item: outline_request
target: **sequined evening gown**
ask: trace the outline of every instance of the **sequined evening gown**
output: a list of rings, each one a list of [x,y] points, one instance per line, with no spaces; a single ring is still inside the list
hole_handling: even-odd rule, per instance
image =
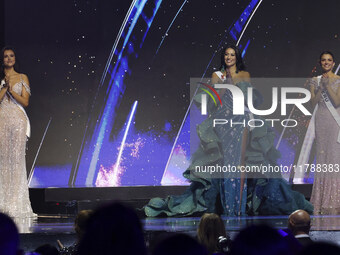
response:
[[[29,198],[28,186],[26,169],[25,154],[27,137],[29,130],[29,121],[24,110],[15,100],[6,94],[0,103],[0,211],[5,213],[12,217],[22,218],[33,217],[35,216],[32,210]],[[19,82],[13,86],[13,91],[21,95],[23,89],[30,93],[29,88],[21,78],[21,82]]]
[[[328,169],[333,166],[333,167],[340,166],[340,143],[337,141],[340,128],[328,109],[324,101],[321,96],[318,106],[315,117],[316,148],[317,152],[316,159],[316,164],[325,164]],[[315,172],[314,177],[313,189],[312,190],[311,201],[314,206],[314,214],[340,214],[340,172]],[[330,85],[335,93],[339,85],[340,87],[340,78]],[[336,107],[336,111],[340,116],[340,107]]]
[[[211,178],[204,176],[197,176],[191,173],[195,171],[195,166],[229,165],[236,166],[240,165],[244,127],[240,125],[231,128],[226,125],[219,125],[213,128],[212,119],[226,119],[231,120],[235,123],[239,123],[243,120],[248,121],[250,115],[233,115],[233,101],[231,93],[227,91],[221,96],[222,106],[216,106],[210,101],[211,110],[208,118],[197,126],[197,134],[200,140],[200,145],[192,157],[190,166],[183,174],[191,183],[187,190],[182,194],[165,198],[152,198],[144,208],[146,216],[153,217],[164,214],[168,216],[186,216],[206,212],[217,212],[216,202],[219,195],[224,216],[267,215],[288,215],[298,209],[303,209],[311,213],[313,212],[313,207],[300,193],[293,191],[286,181],[279,176],[275,178],[268,178],[264,175],[259,178],[248,178],[244,186],[242,187],[240,177],[227,173],[221,178]],[[252,129],[248,134],[245,156],[245,164],[249,166],[258,165],[275,165],[280,153],[273,147],[275,134],[267,125]],[[234,84],[246,94],[251,84],[247,82],[241,82]],[[196,100],[200,100],[200,95],[195,95]],[[243,187],[242,197],[240,192]]]

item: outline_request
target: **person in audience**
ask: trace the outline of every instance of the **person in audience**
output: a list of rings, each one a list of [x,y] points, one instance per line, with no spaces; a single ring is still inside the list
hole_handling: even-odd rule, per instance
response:
[[[229,249],[228,244],[228,239],[230,245],[231,243],[230,239],[226,233],[224,224],[222,219],[217,214],[213,213],[205,213],[200,220],[199,226],[197,231],[198,241],[207,248],[209,254],[218,253],[224,253]],[[226,244],[225,251],[221,250],[220,243],[223,240]]]
[[[340,253],[340,248],[338,245],[324,242],[315,242],[305,247],[304,248],[299,255],[318,255],[322,254],[329,255],[339,255]]]
[[[103,207],[95,211],[91,217],[89,218],[85,232],[79,243],[78,250],[78,255],[92,255],[96,254],[105,255],[109,254],[130,255],[128,254],[135,255],[136,254],[143,255],[147,254],[143,233],[143,229],[141,223],[134,210],[120,203],[117,202]]]
[[[11,218],[5,214],[1,213],[0,214],[0,255],[16,255],[20,254],[19,245],[19,235],[18,230],[15,224]]]
[[[208,253],[204,246],[202,245],[197,241],[193,238],[185,234],[176,234],[160,242],[156,247],[153,253],[153,255],[208,255]]]
[[[87,224],[88,221],[93,212],[92,210],[83,210],[78,213],[74,225],[77,238],[76,242],[72,245],[68,247],[66,247],[59,241],[61,240],[57,240],[60,250],[60,255],[73,255],[77,253],[79,243],[85,232]]]
[[[248,227],[244,229],[238,234],[233,242],[231,249],[231,255],[293,255],[300,251],[300,245],[298,244],[292,243],[281,235],[280,236],[279,232],[271,227],[264,225],[254,225]]]
[[[313,243],[309,235],[309,233],[311,226],[311,221],[310,216],[306,211],[302,210],[296,210],[289,216],[288,223],[288,228],[293,234],[298,241],[304,246]]]
[[[54,246],[50,244],[45,244],[41,246],[39,246],[36,250],[35,248],[35,252],[41,255],[59,255],[59,253],[58,249]]]

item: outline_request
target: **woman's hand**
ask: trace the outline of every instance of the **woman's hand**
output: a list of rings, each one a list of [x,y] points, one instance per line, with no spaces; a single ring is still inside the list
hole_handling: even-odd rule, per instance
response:
[[[9,85],[6,87],[8,88],[8,92],[12,95],[12,93],[13,91],[11,86]]]
[[[23,85],[22,91],[20,93],[16,93],[13,89],[13,85],[12,87],[9,82],[10,79],[5,79],[8,88],[7,92],[20,104],[24,107],[27,107],[29,103],[29,99],[30,95],[28,90],[27,92],[26,89]],[[22,75],[22,79],[29,87],[29,82],[27,76],[23,74],[19,74]],[[1,93],[0,95],[1,96]],[[1,97],[0,98],[1,100]]]
[[[1,90],[8,91],[8,87],[5,83],[2,88],[1,89]]]
[[[7,78],[6,76],[5,80],[8,90],[8,92],[12,95],[13,90],[11,85],[10,84],[10,79],[11,81],[10,77]]]
[[[308,81],[310,89],[311,95],[311,102],[314,109],[315,106],[319,101],[321,97],[321,92],[324,88],[321,81],[319,82],[318,83],[318,79],[315,77]]]
[[[11,78],[7,76],[5,78],[5,82],[8,88],[9,86],[10,88],[10,84]]]
[[[3,88],[4,88],[6,92],[11,93],[10,83],[8,78],[6,76],[5,78],[5,83],[3,84]]]
[[[8,90],[8,87],[6,83],[4,84],[3,85],[0,90],[0,103],[1,103],[6,94]]]
[[[6,82],[1,84],[3,84],[3,88],[7,88],[8,90],[9,83],[6,77],[4,80]]]
[[[327,88],[329,85],[330,80],[329,77],[328,73],[324,73],[321,78],[320,84],[321,90],[326,89],[327,89]]]
[[[329,97],[332,101],[335,107],[339,107],[340,105],[340,86],[336,86],[338,87],[335,92],[330,84],[334,84],[334,82],[338,82],[334,79],[339,79],[339,76],[331,77],[327,74],[324,74],[322,79],[324,79],[324,83],[323,84],[324,88],[328,93]]]

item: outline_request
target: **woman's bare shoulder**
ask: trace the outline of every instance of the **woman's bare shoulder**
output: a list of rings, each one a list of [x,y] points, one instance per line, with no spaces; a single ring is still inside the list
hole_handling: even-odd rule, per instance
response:
[[[309,80],[309,82],[314,83],[318,83],[318,82],[320,78],[317,76],[315,76],[306,80]]]
[[[241,77],[248,78],[250,78],[250,73],[246,71],[239,71],[240,78]]]
[[[23,73],[20,73],[21,78],[28,86],[29,84],[29,80],[27,75]]]
[[[221,71],[216,71],[212,73],[212,77],[218,77],[218,72],[219,72]]]
[[[246,82],[250,82],[250,73],[246,71],[239,71],[235,77],[233,78],[235,82],[240,82],[244,81]]]
[[[216,71],[212,73],[212,78],[215,82],[218,81],[223,80],[225,76],[225,72],[220,71]]]

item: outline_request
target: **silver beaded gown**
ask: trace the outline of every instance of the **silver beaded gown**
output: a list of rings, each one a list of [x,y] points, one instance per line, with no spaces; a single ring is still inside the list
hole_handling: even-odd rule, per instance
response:
[[[340,214],[340,171],[331,171],[340,167],[340,143],[337,141],[340,129],[339,126],[328,109],[322,97],[321,97],[318,105],[318,109],[315,116],[316,149],[317,150],[316,163],[321,165],[327,172],[315,172],[314,176],[314,180],[311,198],[311,201],[314,206],[314,214],[318,215],[321,214]],[[336,92],[340,83],[340,78],[330,84],[334,92]],[[340,116],[340,107],[335,107],[336,111]],[[317,87],[317,83],[313,80],[311,85]]]
[[[23,218],[34,217],[35,215],[32,210],[29,198],[28,185],[26,167],[25,155],[27,136],[28,135],[29,121],[24,110],[14,98],[6,94],[0,102],[0,211],[5,213],[14,218]],[[26,83],[22,80],[13,86],[13,91],[19,94],[23,93],[22,92],[24,88],[30,94],[30,90]]]

